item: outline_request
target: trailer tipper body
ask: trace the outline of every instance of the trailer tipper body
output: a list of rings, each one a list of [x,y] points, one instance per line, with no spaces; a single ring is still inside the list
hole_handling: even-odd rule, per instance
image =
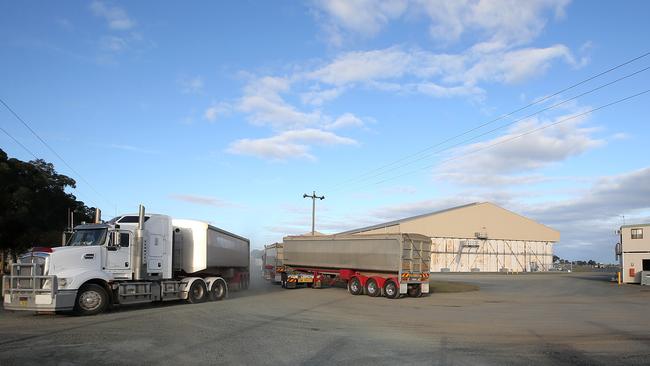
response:
[[[281,283],[281,275],[284,255],[283,254],[283,247],[282,243],[273,243],[275,244],[265,245],[262,257],[262,276],[265,280],[270,281],[274,283]]]
[[[337,281],[345,282],[350,293],[354,295],[365,293],[370,296],[385,296],[391,298],[396,298],[404,294],[415,297],[429,292],[430,250],[430,238],[417,234],[388,234],[380,235],[289,236],[283,239],[283,260],[282,283],[283,287],[292,288],[304,285],[318,288]]]
[[[84,224],[76,226],[72,235],[66,246],[53,248],[35,248],[20,257],[18,263],[12,265],[11,274],[3,280],[4,308],[11,310],[54,311],[76,311],[81,314],[92,315],[103,311],[112,305],[175,300],[183,299],[190,303],[223,299],[231,288],[242,289],[248,288],[250,245],[249,240],[200,221],[174,219],[165,215],[152,214],[145,215],[143,206],[138,214],[121,215],[106,223]]]

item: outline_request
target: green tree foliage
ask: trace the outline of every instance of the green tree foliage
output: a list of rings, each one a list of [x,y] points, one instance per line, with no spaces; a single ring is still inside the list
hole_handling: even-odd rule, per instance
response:
[[[58,246],[61,242],[61,235],[67,225],[67,217],[68,209],[75,210],[75,222],[92,220],[94,209],[86,206],[73,195],[64,191],[66,187],[75,188],[75,181],[71,178],[57,173],[52,164],[40,159],[28,162],[8,157],[4,151],[0,148],[0,250],[10,249],[13,254],[18,254],[33,246]]]

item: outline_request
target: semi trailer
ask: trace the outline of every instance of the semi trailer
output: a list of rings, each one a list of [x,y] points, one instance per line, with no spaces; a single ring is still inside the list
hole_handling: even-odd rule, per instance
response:
[[[353,295],[367,294],[372,297],[384,296],[393,299],[404,295],[418,297],[429,292],[430,261],[431,238],[418,234],[388,234],[384,235],[341,235],[319,236],[289,236],[284,238],[282,245],[283,253],[282,266],[280,270],[282,288],[306,287],[321,288],[339,282],[345,283],[349,292]]]
[[[276,284],[281,283],[281,277],[283,258],[283,248],[282,243],[274,243],[269,245],[265,245],[262,257],[262,278]]]
[[[77,225],[65,246],[52,248],[38,247],[19,257],[18,262],[11,265],[11,273],[3,279],[4,308],[9,310],[52,311],[74,311],[83,315],[91,315],[103,312],[112,305],[142,303],[159,301],[182,300],[192,303],[225,299],[230,289],[245,289],[249,285],[250,240],[200,221],[176,219],[166,215],[146,214],[144,207],[140,205],[139,213],[118,216],[109,222]]]

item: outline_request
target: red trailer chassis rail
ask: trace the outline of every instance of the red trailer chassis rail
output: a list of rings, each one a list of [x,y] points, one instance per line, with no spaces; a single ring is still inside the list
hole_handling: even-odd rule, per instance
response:
[[[282,288],[297,288],[304,284],[308,287],[317,288],[329,287],[338,282],[346,282],[348,291],[353,295],[367,294],[372,297],[384,296],[393,299],[406,295],[413,297],[418,297],[429,292],[429,273],[427,272],[413,274],[405,272],[400,274],[392,273],[371,273],[349,269],[332,269],[301,267],[286,267],[277,270],[282,274]]]

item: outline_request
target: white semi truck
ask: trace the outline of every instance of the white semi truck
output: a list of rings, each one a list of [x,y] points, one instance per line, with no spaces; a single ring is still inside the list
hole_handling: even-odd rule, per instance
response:
[[[106,223],[83,224],[76,226],[66,246],[53,248],[35,248],[20,257],[17,263],[12,265],[11,274],[3,280],[4,308],[10,310],[49,311],[74,311],[83,315],[99,314],[114,304],[129,304],[159,301],[182,300],[192,303],[224,299],[230,289],[247,289],[249,282],[249,268],[250,244],[249,240],[200,221],[175,219],[165,215],[145,214],[144,206],[140,206],[139,214],[121,215]]]

